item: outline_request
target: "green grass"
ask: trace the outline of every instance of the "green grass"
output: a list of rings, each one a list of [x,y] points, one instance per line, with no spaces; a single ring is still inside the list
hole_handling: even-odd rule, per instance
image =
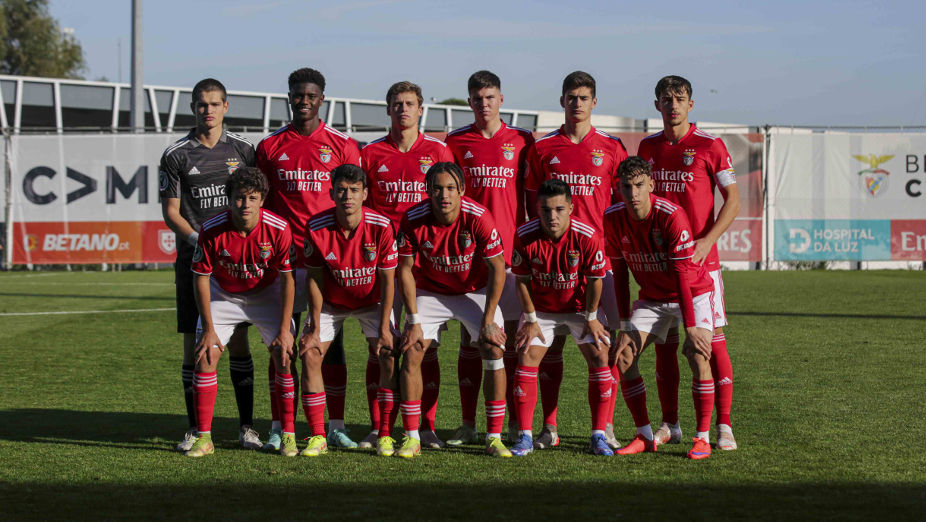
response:
[[[784,519],[922,519],[926,514],[926,424],[924,335],[926,272],[726,272],[730,326],[726,331],[735,373],[734,424],[740,450],[716,453],[708,461],[690,462],[683,457],[689,445],[663,446],[659,453],[606,459],[586,454],[588,419],[585,364],[570,340],[559,416],[562,446],[521,459],[495,460],[482,456],[480,447],[426,452],[413,461],[380,458],[365,452],[332,452],[320,459],[286,458],[236,449],[236,413],[225,360],[221,365],[214,432],[218,450],[212,458],[190,460],[170,450],[186,427],[179,378],[179,343],[173,311],[37,316],[0,315],[0,507],[5,519],[134,519],[138,518],[297,519],[592,519]],[[0,314],[42,311],[150,309],[173,307],[172,272],[76,273],[0,273]],[[363,377],[366,356],[356,323],[348,322],[349,389],[346,417],[355,437],[367,434]],[[458,423],[455,326],[441,349],[442,377],[438,432],[445,439]],[[254,331],[251,346],[256,357],[256,425],[264,435],[270,423],[265,387],[266,354]],[[687,435],[694,432],[686,363],[682,362],[681,424]],[[650,416],[659,418],[653,375],[653,353],[646,353],[642,371],[650,384]],[[619,400],[615,423],[624,443],[634,434],[628,412]],[[302,419],[296,430],[304,437],[308,430]]]

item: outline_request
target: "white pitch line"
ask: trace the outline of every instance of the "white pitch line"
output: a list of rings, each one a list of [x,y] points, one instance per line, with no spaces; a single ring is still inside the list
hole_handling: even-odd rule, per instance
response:
[[[69,286],[169,286],[174,287],[175,283],[146,283],[142,282],[138,283],[127,282],[125,283],[103,282],[74,282],[52,281],[42,282],[44,281],[4,281],[0,280],[0,284],[5,285],[40,285],[44,286],[51,285],[58,285],[65,284]]]
[[[5,313],[0,313],[0,317],[5,316],[28,316],[51,315],[91,314],[116,313],[129,313],[150,312],[173,311],[177,309],[173,308],[156,308],[142,309],[120,310],[98,310],[76,311],[33,312]]]

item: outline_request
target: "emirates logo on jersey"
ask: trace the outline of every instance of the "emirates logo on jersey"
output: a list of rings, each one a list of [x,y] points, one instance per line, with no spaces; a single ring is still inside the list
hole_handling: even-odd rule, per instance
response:
[[[691,166],[694,162],[695,150],[693,149],[686,149],[683,153],[683,157],[682,159],[683,163],[687,166]]]
[[[272,254],[272,246],[269,242],[267,243],[263,243],[259,244],[260,253],[260,257],[265,260],[269,259]]]
[[[319,148],[319,158],[323,163],[327,163],[331,160],[332,156],[332,151],[328,146],[324,146]]]
[[[466,249],[472,245],[472,237],[469,231],[461,231],[458,236],[458,242],[461,248]]]
[[[596,149],[592,151],[591,150],[592,162],[595,167],[602,166],[604,159],[605,153],[600,150]]]
[[[567,262],[570,267],[576,267],[578,264],[580,255],[577,250],[568,250],[567,253]]]
[[[515,146],[509,143],[506,143],[501,146],[503,156],[505,159],[510,161],[514,158],[514,154]]]
[[[424,174],[426,174],[430,167],[433,165],[434,161],[431,157],[427,156],[419,158],[419,163],[420,171]]]
[[[364,257],[367,261],[371,262],[376,259],[376,245],[371,243],[364,243],[363,245]]]

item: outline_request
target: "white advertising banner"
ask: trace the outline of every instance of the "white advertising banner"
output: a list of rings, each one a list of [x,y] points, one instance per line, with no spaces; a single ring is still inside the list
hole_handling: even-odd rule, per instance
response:
[[[880,260],[926,260],[926,148],[926,134],[826,133],[776,133],[771,136],[772,161],[769,182],[775,186],[770,192],[769,208],[774,220],[774,258],[778,260],[846,260],[857,261]]]

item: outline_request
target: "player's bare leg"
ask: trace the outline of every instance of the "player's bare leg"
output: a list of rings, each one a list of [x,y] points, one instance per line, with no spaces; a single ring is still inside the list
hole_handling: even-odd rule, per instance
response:
[[[638,361],[645,348],[652,341],[652,336],[646,332],[633,331],[628,334],[621,334],[617,351],[617,362],[621,377],[620,386],[624,400],[633,418],[636,429],[636,435],[633,441],[615,453],[625,455],[656,451],[656,446],[653,440],[653,433],[650,423],[646,403],[646,388],[638,368]]]
[[[717,437],[716,448],[723,450],[737,450],[737,444],[732,432],[731,411],[733,388],[732,366],[726,343],[725,335],[722,327],[716,327],[712,341],[712,356],[710,360],[710,364],[715,384],[715,404],[717,412]]]
[[[589,449],[592,454],[604,456],[613,456],[614,452],[608,444],[605,435],[605,430],[611,406],[613,376],[609,364],[609,346],[600,347],[594,343],[583,343],[578,346],[586,361],[589,373],[588,382],[588,399],[591,412],[592,429]]]
[[[557,425],[558,400],[564,371],[563,350],[566,339],[566,335],[557,335],[546,354],[539,364],[539,384],[541,401],[544,420],[542,429],[538,437],[534,442],[534,449],[548,449],[559,445]]]
[[[229,368],[239,414],[239,444],[246,449],[257,450],[261,449],[262,445],[257,431],[253,429],[254,379],[254,366],[248,343],[248,330],[246,326],[239,325],[235,330],[227,346],[229,354]]]
[[[710,364],[707,357],[695,349],[695,343],[690,332],[686,338],[683,352],[688,360],[692,373],[692,396],[696,415],[697,429],[693,448],[688,452],[688,457],[692,459],[704,459],[709,457],[711,452],[709,432],[714,403],[715,386]],[[697,333],[705,337],[705,343],[709,343],[712,336],[711,331],[698,328]]]
[[[487,421],[486,452],[492,456],[501,457],[512,457],[511,452],[501,443],[501,433],[504,423],[506,403],[505,397],[506,379],[503,357],[504,348],[488,343],[483,343],[480,348],[483,361],[484,379],[483,389]]]
[[[526,456],[535,449],[532,432],[534,415],[538,394],[538,371],[540,363],[548,352],[548,348],[542,345],[530,345],[525,352],[518,353],[518,365],[515,375],[513,393],[515,407],[511,413],[518,423],[519,434],[515,444],[509,449],[514,456]]]

